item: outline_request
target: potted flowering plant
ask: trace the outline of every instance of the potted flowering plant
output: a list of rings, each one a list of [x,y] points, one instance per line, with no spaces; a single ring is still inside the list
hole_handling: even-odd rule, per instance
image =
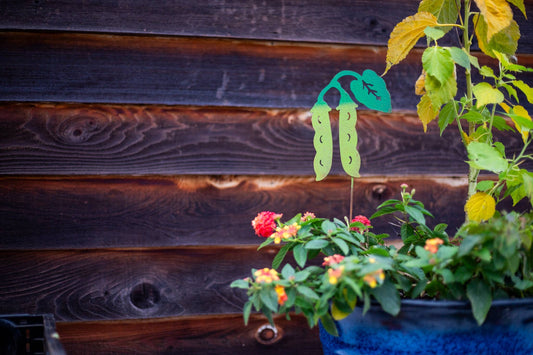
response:
[[[281,213],[262,212],[251,222],[257,235],[266,238],[259,248],[272,244],[282,244],[270,267],[252,271],[252,276],[234,281],[232,287],[246,289],[248,297],[243,310],[245,323],[253,309],[261,312],[273,323],[272,314],[303,313],[311,327],[319,324],[325,353],[358,348],[357,353],[389,353],[399,348],[406,353],[419,353],[421,347],[431,344],[444,353],[498,353],[499,349],[506,353],[533,353],[532,333],[533,283],[533,214],[497,212],[496,206],[503,198],[511,198],[515,204],[524,198],[533,198],[533,174],[523,167],[522,163],[533,158],[526,151],[532,139],[529,133],[533,125],[526,108],[517,102],[524,96],[530,104],[533,99],[532,89],[515,75],[530,70],[516,63],[515,54],[520,33],[509,2],[525,14],[523,1],[453,0],[432,1],[422,0],[416,14],[405,19],[394,28],[389,41],[385,73],[405,58],[421,37],[426,37],[428,45],[422,56],[423,71],[415,84],[415,92],[421,96],[417,111],[424,128],[437,117],[440,130],[456,129],[468,155],[468,193],[465,200],[465,223],[455,234],[448,235],[446,223],[430,228],[426,221],[433,216],[415,196],[415,190],[402,184],[400,197],[381,204],[370,218],[363,216],[351,217],[353,201],[350,201],[350,217],[331,220],[317,217],[309,211],[284,221]],[[339,92],[339,146],[343,168],[352,180],[359,176],[360,159],[357,149],[356,104],[352,96],[370,109],[390,111],[390,98],[383,79],[368,69],[361,75],[351,71],[341,71],[321,92],[311,111],[316,153],[314,164],[317,180],[325,179],[331,167],[332,137],[329,121],[330,108],[323,97],[330,89]],[[399,221],[402,247],[387,243],[388,235],[374,232],[370,220],[390,214]],[[513,157],[506,157],[505,146],[493,136],[496,130],[516,131],[522,139],[523,149]],[[498,71],[480,64],[470,50],[474,37],[483,54],[498,61]],[[443,47],[437,43],[450,32],[461,35],[460,46]],[[457,98],[457,71],[463,72],[466,88],[463,97]],[[495,178],[477,181],[481,171],[495,173]],[[344,89],[339,78],[352,77],[349,91]],[[296,264],[282,263],[289,251]],[[475,72],[486,80],[476,82],[471,75]],[[514,309],[509,303],[513,298],[522,308]]]

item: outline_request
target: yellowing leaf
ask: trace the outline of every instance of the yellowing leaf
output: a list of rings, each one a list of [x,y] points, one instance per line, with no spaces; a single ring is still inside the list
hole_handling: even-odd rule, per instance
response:
[[[434,77],[438,80],[441,85],[447,82],[452,75],[454,75],[454,70],[455,66],[450,52],[444,48],[436,46],[432,46],[427,48],[424,52],[422,56],[422,61],[424,70],[430,75]]]
[[[442,24],[455,24],[457,20],[459,7],[456,0],[422,0],[419,5],[418,12],[429,12],[436,16],[438,22]],[[448,27],[447,30],[451,29],[451,27]]]
[[[420,119],[423,125],[424,132],[428,131],[427,130],[427,125],[438,116],[439,111],[434,109],[432,105],[431,100],[427,94],[422,96],[420,101],[417,107],[417,112]]]
[[[447,81],[441,84],[437,79],[427,73],[425,81],[425,87],[427,94],[431,100],[433,108],[437,110],[444,104],[445,104],[455,97],[457,90],[457,83],[455,77],[455,71],[453,76],[448,77]]]
[[[424,70],[423,70],[421,74],[417,80],[415,84],[415,94],[420,96],[425,94],[425,80],[426,74]]]
[[[514,55],[518,47],[518,41],[520,37],[519,25],[513,20],[511,20],[510,25],[493,35],[489,41],[488,38],[488,27],[482,15],[476,14],[474,17],[475,31],[479,46],[482,51],[489,56],[495,58],[496,56],[493,51],[495,51],[509,55]]]
[[[527,119],[527,120],[532,121],[532,119],[529,114],[527,110],[522,106],[521,105],[517,105],[513,107],[513,113],[517,115]],[[515,124],[515,126],[519,133],[521,133],[524,144],[526,142],[529,135],[529,129],[526,128],[522,129],[522,126],[518,124],[518,123],[513,117],[512,120]]]
[[[488,104],[498,104],[504,102],[504,95],[497,89],[493,88],[490,84],[485,82],[482,82],[473,87],[473,92],[476,99],[476,107],[480,108]]]
[[[527,19],[527,16],[523,0],[508,0],[508,2],[514,5],[519,8],[519,9],[523,14],[526,19]]]
[[[468,219],[474,221],[479,222],[490,219],[494,215],[496,202],[492,196],[486,193],[482,192],[477,192],[469,198],[465,206],[465,212],[467,213]]]
[[[416,44],[418,40],[424,36],[424,29],[429,26],[437,26],[437,18],[432,14],[428,12],[419,12],[414,15],[406,18],[395,26],[390,36],[388,43],[388,47],[386,59],[386,68],[383,74],[384,76],[392,66],[397,64],[405,58],[410,51]]]
[[[487,26],[487,42],[497,33],[501,31],[510,25],[513,18],[513,14],[507,0],[474,0],[484,18],[485,22]]]
[[[533,103],[533,89],[528,85],[522,81],[521,80],[517,80],[511,82],[514,86],[521,90],[526,96],[527,100],[529,103]]]

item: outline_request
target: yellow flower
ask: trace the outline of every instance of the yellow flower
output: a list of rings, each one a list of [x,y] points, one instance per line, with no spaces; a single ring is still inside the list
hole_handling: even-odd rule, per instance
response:
[[[382,269],[380,269],[368,274],[363,277],[363,281],[367,283],[371,288],[375,288],[377,286],[378,282],[378,280],[380,284],[385,279],[385,275]]]
[[[279,285],[276,285],[275,288],[275,292],[277,293],[278,297],[278,304],[282,305],[287,301],[288,297],[283,286]]]
[[[276,231],[269,237],[274,239],[274,244],[278,244],[280,243],[282,239],[287,239],[296,236],[301,226],[295,222],[292,225],[281,227],[276,228]]]
[[[477,192],[469,198],[465,206],[465,211],[469,219],[473,221],[479,222],[490,219],[494,215],[496,202],[492,196],[486,193],[482,192]]]
[[[434,238],[426,240],[424,249],[428,251],[433,254],[435,254],[438,250],[440,244],[441,246],[444,242],[442,239],[438,238]]]
[[[264,268],[259,270],[255,271],[254,275],[255,277],[255,281],[258,283],[271,283],[280,279],[276,270],[267,268]]]
[[[333,285],[337,283],[339,278],[340,278],[344,270],[344,266],[340,266],[340,267],[336,269],[331,269],[333,268],[328,269],[329,283]]]

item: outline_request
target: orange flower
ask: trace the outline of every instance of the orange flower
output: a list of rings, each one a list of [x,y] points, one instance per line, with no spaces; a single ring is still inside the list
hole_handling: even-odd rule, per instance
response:
[[[343,261],[344,257],[344,256],[337,254],[333,254],[335,255],[329,256],[324,258],[324,263],[323,261],[322,266],[331,266],[335,264],[337,264]]]
[[[275,286],[275,288],[278,298],[278,304],[283,305],[288,299],[288,297],[283,286],[279,285]]]
[[[276,228],[276,231],[269,237],[274,239],[274,240],[275,245],[280,243],[282,239],[287,239],[296,236],[298,231],[301,227],[302,226],[298,225],[295,221],[292,225],[281,227]]]
[[[424,249],[428,251],[433,254],[435,254],[438,250],[439,246],[443,244],[444,242],[442,239],[438,238],[427,239],[426,241]]]
[[[256,270],[254,274],[256,283],[271,283],[280,279],[276,270],[267,268],[263,268],[263,269]]]
[[[339,268],[335,269],[332,268],[328,269],[329,283],[333,285],[337,283],[339,278],[341,277],[344,270],[344,266],[340,266]]]
[[[363,279],[371,288],[375,288],[377,285],[379,280],[380,284],[385,278],[385,275],[382,269],[380,269],[375,271],[364,276]]]

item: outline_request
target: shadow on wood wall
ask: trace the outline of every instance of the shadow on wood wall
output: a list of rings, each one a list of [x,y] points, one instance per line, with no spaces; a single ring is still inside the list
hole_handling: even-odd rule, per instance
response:
[[[11,0],[0,4],[0,219],[3,233],[0,242],[0,313],[53,313],[66,351],[75,354],[114,353],[263,354],[321,354],[316,329],[309,330],[302,316],[291,322],[277,319],[284,335],[267,345],[256,340],[256,332],[267,320],[256,314],[246,328],[240,314],[244,295],[228,287],[232,280],[247,276],[250,268],[269,266],[274,249],[255,254],[258,241],[249,223],[260,210],[272,210],[289,215],[309,210],[326,217],[347,215],[349,183],[336,159],[331,177],[320,183],[314,182],[312,132],[308,110],[321,89],[339,69],[384,71],[387,39],[395,23],[416,12],[418,1],[373,1],[232,0],[83,2]],[[384,77],[392,95],[393,112],[389,115],[361,109],[358,125],[363,177],[356,182],[356,213],[369,215],[380,202],[397,195],[403,181],[416,188],[419,199],[441,220],[451,221],[450,231],[460,226],[465,183],[462,148],[446,133],[441,139],[435,125],[424,134],[415,114],[416,98],[411,87],[420,71],[418,50]],[[519,62],[532,67],[533,27],[517,16],[522,32]],[[374,226],[395,235],[396,231],[388,220],[376,221]],[[525,1],[528,12],[533,13],[533,1]]]

